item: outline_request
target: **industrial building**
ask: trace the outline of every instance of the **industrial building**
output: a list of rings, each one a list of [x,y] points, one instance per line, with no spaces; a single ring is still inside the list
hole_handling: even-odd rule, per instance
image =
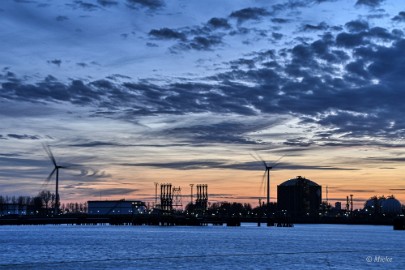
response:
[[[296,178],[288,180],[277,186],[277,198],[278,210],[283,212],[287,215],[294,218],[305,217],[314,217],[319,215],[319,211],[322,200],[322,187],[316,183],[310,180],[300,176],[297,176]]]
[[[365,205],[363,210],[367,212],[372,215],[384,214],[393,215],[397,215],[402,213],[402,209],[401,202],[394,197],[395,196],[388,196],[390,197],[386,198],[383,196],[380,197],[374,196],[365,202]]]
[[[127,200],[105,200],[103,201],[88,201],[88,214],[99,215],[131,215],[142,214],[146,213],[146,207],[145,203],[141,201]]]

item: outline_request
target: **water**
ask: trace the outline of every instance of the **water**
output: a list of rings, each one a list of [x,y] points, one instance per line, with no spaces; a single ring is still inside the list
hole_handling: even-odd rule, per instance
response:
[[[52,225],[40,226],[0,226],[0,269],[245,269],[405,269],[405,231],[393,231],[392,226],[308,225],[297,225],[292,228],[258,227],[253,224],[242,224],[242,227],[218,227],[214,226],[200,227],[115,226],[56,226]]]

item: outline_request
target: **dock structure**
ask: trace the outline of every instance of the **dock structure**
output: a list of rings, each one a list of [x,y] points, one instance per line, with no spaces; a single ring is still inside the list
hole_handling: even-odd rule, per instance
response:
[[[188,215],[180,213],[158,210],[151,214],[139,214],[127,215],[113,214],[115,215],[107,214],[98,215],[92,214],[69,214],[50,217],[30,216],[6,216],[0,217],[0,225],[68,225],[124,225],[143,226],[147,225],[158,226],[206,226],[210,224],[214,226],[240,226],[242,221],[245,222],[256,222],[256,219],[248,220],[243,220],[238,217],[220,216],[213,217],[211,216],[202,216]],[[286,223],[282,220],[274,220],[276,226],[289,227],[292,225]],[[263,218],[261,222],[265,222],[267,221]]]
[[[405,230],[405,217],[403,216],[401,216],[394,219],[393,225],[393,229],[396,230]]]

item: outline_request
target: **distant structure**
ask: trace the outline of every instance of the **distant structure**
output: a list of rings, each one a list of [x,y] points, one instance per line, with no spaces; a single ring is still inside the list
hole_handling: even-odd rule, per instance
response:
[[[383,214],[394,215],[401,214],[402,210],[401,203],[394,196],[390,196],[387,198],[383,197],[385,196],[379,196],[381,197],[374,196],[365,202],[364,209],[366,211],[370,214],[374,215]]]
[[[195,187],[197,187],[197,192],[196,197],[197,195],[196,203],[196,207],[197,209],[206,210],[208,206],[208,185],[204,184],[199,184]]]
[[[157,192],[159,184],[158,182],[154,182],[155,188],[155,198],[154,207],[158,207],[157,206],[158,197]]]
[[[353,212],[353,194],[350,194],[350,212]]]
[[[182,209],[183,205],[182,206],[182,202],[181,187],[180,186],[178,187],[173,187],[173,207],[178,209]]]
[[[27,215],[30,211],[29,206],[27,205],[23,205],[16,203],[8,203],[0,202],[0,216],[9,215]]]
[[[144,202],[140,201],[131,200],[127,200],[121,199],[123,200],[108,200],[92,201],[88,201],[88,214],[95,215],[131,215],[142,214],[146,213],[146,206]]]
[[[160,197],[160,206],[162,210],[167,211],[171,211],[173,208],[173,201],[172,184],[170,183],[166,183],[164,184],[160,184],[160,190],[161,188]]]
[[[341,211],[341,202],[335,202],[335,208],[337,211]]]
[[[318,216],[318,214],[322,200],[322,187],[316,183],[310,180],[300,176],[297,176],[296,178],[288,180],[277,186],[277,196],[278,210],[282,211],[286,211],[287,215],[295,218],[311,216]]]
[[[191,190],[190,196],[191,198],[190,197],[191,201],[190,199],[190,204],[193,204],[193,190],[194,184],[191,184],[189,185]]]

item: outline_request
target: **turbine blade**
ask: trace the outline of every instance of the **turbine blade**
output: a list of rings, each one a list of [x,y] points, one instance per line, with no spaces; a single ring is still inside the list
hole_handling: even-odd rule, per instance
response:
[[[261,161],[265,162],[264,161],[264,159],[256,152],[255,153],[260,160]]]
[[[264,159],[257,153],[255,154],[259,157],[260,161],[262,161],[263,164],[266,169],[267,169],[268,166]]]
[[[280,163],[281,159],[285,157],[287,155],[283,155],[270,167],[274,168],[275,167]]]
[[[55,167],[46,179],[46,183],[48,183],[57,169],[56,167]]]
[[[257,161],[261,161],[251,153],[250,152],[250,156],[252,157]]]
[[[257,161],[261,161],[266,169],[267,167],[267,165],[265,161],[256,153],[255,154],[259,157],[255,157],[253,154],[249,154]]]
[[[70,165],[59,166],[59,168],[64,169],[74,170],[78,170],[82,168],[84,166],[80,165],[74,164],[68,164]]]
[[[262,177],[261,184],[260,185],[260,189],[258,190],[262,191],[263,188],[263,193],[264,195],[265,187],[265,183],[264,185],[265,181],[266,171],[265,171]]]
[[[49,145],[43,144],[43,147],[45,151],[51,160],[55,167],[57,167],[56,161],[54,157],[53,153],[52,153],[50,148]]]

